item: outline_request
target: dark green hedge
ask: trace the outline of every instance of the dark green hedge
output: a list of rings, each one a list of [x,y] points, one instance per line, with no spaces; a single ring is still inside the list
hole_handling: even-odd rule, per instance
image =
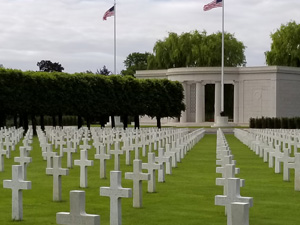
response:
[[[33,119],[33,125],[41,123],[43,116],[58,117],[58,125],[62,126],[62,116],[78,116],[78,124],[83,119],[89,123],[92,121],[99,121],[103,125],[110,116],[121,116],[126,121],[128,117],[137,117],[141,115],[147,115],[151,117],[155,117],[159,120],[164,117],[179,117],[185,108],[183,101],[183,86],[178,82],[170,81],[166,79],[161,80],[157,79],[139,80],[130,76],[105,76],[83,73],[71,74],[55,72],[52,73],[14,70],[10,69],[0,69],[0,127],[5,125],[6,116],[15,117],[14,121],[19,121],[19,125],[26,127],[28,124],[28,119]],[[42,119],[35,119],[38,115]]]
[[[250,128],[259,128],[278,129],[300,129],[300,117],[288,118],[275,118],[263,117],[261,118],[250,118]]]

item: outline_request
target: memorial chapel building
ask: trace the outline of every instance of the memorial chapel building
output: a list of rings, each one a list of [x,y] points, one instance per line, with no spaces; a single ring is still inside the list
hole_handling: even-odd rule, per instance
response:
[[[233,85],[233,111],[232,122],[237,125],[249,124],[249,118],[274,117],[296,117],[300,116],[300,68],[276,66],[265,66],[261,67],[228,67],[224,68],[224,84],[229,84]],[[214,85],[214,118],[220,115],[221,109],[221,67],[188,67],[186,68],[175,68],[164,70],[153,70],[137,71],[135,75],[138,79],[166,79],[182,83],[184,91],[186,111],[182,112],[180,119],[170,119],[165,118],[162,123],[178,123],[193,125],[197,125],[206,122],[205,117],[206,112],[205,105],[205,89],[207,85]],[[156,121],[146,117],[141,117],[141,123],[150,123]]]

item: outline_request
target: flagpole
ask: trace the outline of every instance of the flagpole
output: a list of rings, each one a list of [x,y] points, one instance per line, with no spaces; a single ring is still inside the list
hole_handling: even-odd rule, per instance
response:
[[[222,61],[221,78],[221,112],[225,111],[224,110],[224,5],[225,7],[224,1],[226,0],[223,0],[222,3]]]
[[[117,45],[116,40],[116,10],[117,12],[116,7],[116,0],[114,0],[114,72],[115,76],[117,74],[116,67],[116,43]]]

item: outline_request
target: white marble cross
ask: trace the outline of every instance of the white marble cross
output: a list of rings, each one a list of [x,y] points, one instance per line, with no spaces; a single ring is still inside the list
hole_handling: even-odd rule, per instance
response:
[[[171,146],[170,144],[166,144],[166,149],[165,156],[167,157],[171,157],[172,165],[172,167],[175,167],[173,168],[177,167],[177,162],[176,153],[172,151],[171,150]]]
[[[66,143],[67,147],[65,148],[63,148],[63,152],[66,152],[67,154],[67,166],[68,168],[72,168],[73,164],[72,155],[72,153],[76,153],[77,148],[76,150],[76,148],[72,148],[72,143],[71,141],[67,141]]]
[[[82,150],[87,150],[91,149],[91,145],[88,144],[89,138],[84,138],[82,139],[83,141],[83,145],[81,145],[78,147]]]
[[[248,203],[234,202],[232,203],[231,204],[231,214],[230,216],[229,214],[227,218],[227,224],[230,224],[230,220],[232,225],[249,225],[249,205]],[[232,217],[230,218],[228,218],[228,217]]]
[[[9,158],[11,157],[12,143],[11,141],[10,143],[10,139],[7,135],[7,137],[5,137],[5,141],[2,143],[5,145],[5,149],[7,152],[7,153],[6,157]]]
[[[56,223],[62,225],[100,225],[100,215],[88,214],[85,211],[85,201],[86,203],[85,196],[85,192],[83,191],[78,191],[74,190],[76,191],[70,191],[70,212],[60,212],[56,214]]]
[[[142,169],[146,169],[150,175],[150,179],[148,181],[148,192],[152,193],[156,191],[156,174],[155,170],[160,170],[164,167],[163,166],[162,164],[157,164],[155,161],[155,153],[151,152],[149,153],[148,154],[148,163],[142,163]]]
[[[294,157],[290,157],[290,149],[286,148],[284,148],[283,152],[283,156],[279,158],[278,159],[279,165],[281,168],[280,164],[282,161],[283,165],[283,180],[285,181],[289,181],[290,179],[290,168],[288,167],[288,163],[290,163],[294,162],[295,158]]]
[[[218,205],[225,206],[227,210],[227,224],[230,225],[232,224],[231,219],[232,210],[231,207],[231,203],[236,202],[248,203],[250,208],[251,207],[253,206],[253,198],[251,197],[241,197],[240,194],[240,184],[241,182],[239,178],[230,178],[226,181],[228,182],[228,186],[227,195],[216,195],[215,198],[215,205]]]
[[[4,171],[4,155],[7,156],[7,150],[4,150],[3,145],[3,144],[4,143],[0,142],[0,172]]]
[[[43,158],[44,156],[47,161],[47,168],[52,168],[53,166],[53,157],[58,155],[57,154],[56,152],[53,152],[52,148],[52,144],[46,144],[46,152],[43,152],[43,154],[42,152]]]
[[[125,151],[125,156],[126,160],[125,161],[126,165],[131,165],[131,153],[129,152],[133,151],[133,147],[129,145],[129,142],[127,138],[124,142],[124,145],[122,146],[122,150]]]
[[[129,172],[125,173],[125,179],[129,179],[133,180],[133,207],[137,208],[141,208],[142,206],[142,182],[143,180],[147,180],[147,182],[150,178],[150,174],[148,173],[142,173],[142,161],[138,159],[135,159],[133,162],[133,172]]]
[[[63,148],[66,143],[64,140],[64,139],[63,135],[62,135],[59,140],[55,141],[57,142],[55,143],[59,145],[60,153],[60,154],[58,155],[63,156]]]
[[[269,167],[272,168],[274,164],[274,157],[275,159],[275,173],[280,173],[281,171],[280,162],[279,164],[278,158],[280,158],[284,155],[283,154],[280,149],[280,146],[278,145],[276,146],[275,147],[275,151],[269,153]]]
[[[296,191],[300,191],[300,153],[295,153],[295,162],[293,163],[288,163],[288,168],[292,168],[295,169],[295,173],[293,174],[295,174],[294,183],[294,188]]]
[[[106,160],[107,160],[111,159],[111,155],[110,154],[106,154],[105,144],[104,146],[104,144],[100,144],[98,148],[96,148],[96,153],[94,157],[96,158],[94,159],[99,159],[100,161],[100,178],[102,179],[106,178]]]
[[[114,155],[114,169],[115,171],[119,171],[120,169],[120,155],[121,155],[125,152],[122,150],[120,150],[120,146],[119,142],[115,142],[114,147],[115,145],[114,150],[110,150],[109,153],[112,155]]]
[[[67,169],[61,168],[61,157],[59,156],[54,156],[53,159],[53,168],[46,168],[46,174],[51,175],[53,175],[53,201],[61,201],[62,199],[61,195],[62,193],[61,175],[67,175],[69,174],[69,170]]]
[[[155,161],[163,165],[162,169],[159,169],[158,172],[158,182],[165,182],[165,173],[166,173],[165,169],[165,165],[171,165],[171,158],[169,157],[165,157],[163,154],[163,148],[159,148],[158,152],[158,157],[155,157]]]
[[[235,178],[236,170],[235,165],[233,164],[226,164],[224,168],[224,172],[223,173],[222,178],[216,178],[216,185],[221,186],[223,186],[223,195],[227,195],[228,185],[228,179],[231,178]],[[245,181],[244,179],[240,179],[240,187],[244,187],[245,183]]]
[[[24,181],[22,178],[22,166],[18,165],[13,165],[12,168],[12,180],[4,180],[3,183],[3,187],[12,189],[12,219],[15,220],[22,220],[23,216],[23,207],[22,190],[26,190],[31,189],[31,182],[29,181]]]
[[[23,172],[22,176],[23,180],[26,180],[27,176],[27,165],[32,162],[32,157],[28,157],[28,153],[25,147],[20,147],[19,149],[20,153],[20,157],[14,157],[14,162],[19,162],[22,167],[22,172]]]
[[[111,171],[110,174],[110,187],[100,187],[100,195],[102,196],[106,196],[110,198],[110,225],[122,225],[122,211],[121,198],[128,198],[132,197],[132,189],[130,188],[122,188],[121,183],[122,172],[120,171]]]
[[[81,150],[80,153],[80,160],[76,160],[74,161],[74,165],[80,166],[80,187],[85,188],[87,187],[87,167],[89,166],[93,166],[93,160],[88,160],[88,151],[86,150]]]

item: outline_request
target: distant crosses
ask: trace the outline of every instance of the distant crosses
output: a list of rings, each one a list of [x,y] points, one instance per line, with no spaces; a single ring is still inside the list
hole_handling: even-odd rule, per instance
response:
[[[163,165],[162,169],[159,169],[158,172],[158,182],[165,182],[165,165],[167,165],[171,166],[171,158],[169,157],[165,157],[164,154],[164,150],[163,148],[159,148],[158,153],[158,157],[155,157],[155,161],[162,164]]]
[[[66,212],[60,212],[56,214],[56,223],[62,225],[100,225],[100,215],[86,214],[85,209],[85,192],[83,191],[71,191],[70,194],[70,213]]]
[[[120,149],[120,143],[118,142],[117,141],[114,145],[114,150],[111,150],[109,151],[111,155],[114,155],[114,170],[116,171],[120,171],[120,154],[121,156],[124,152],[124,151]]]
[[[106,160],[111,159],[111,155],[110,154],[106,154],[105,144],[104,146],[104,144],[100,144],[98,148],[96,148],[96,153],[94,157],[96,158],[94,159],[99,159],[100,161],[100,178],[102,179],[106,178]]]
[[[232,209],[231,204],[235,202],[248,203],[250,208],[251,207],[253,206],[253,198],[251,197],[241,197],[240,194],[240,184],[241,182],[239,178],[230,178],[227,180],[228,184],[227,195],[216,195],[215,198],[215,205],[219,205],[224,206],[226,207],[227,217],[227,223],[228,225],[232,224],[232,218],[231,216],[233,212]]]
[[[22,220],[23,216],[23,205],[22,194],[22,190],[26,190],[31,189],[31,182],[29,181],[24,181],[22,177],[22,166],[18,165],[13,165],[12,168],[12,180],[4,180],[3,183],[3,187],[6,188],[12,189],[12,219],[15,220]]]
[[[100,187],[100,195],[102,196],[106,196],[110,198],[110,225],[122,225],[122,213],[121,198],[128,198],[132,197],[132,189],[130,188],[122,188],[121,183],[122,172],[120,171],[111,171],[110,174],[110,187]]]
[[[156,191],[156,174],[155,170],[159,170],[163,169],[163,165],[161,164],[157,164],[155,161],[155,153],[151,152],[149,153],[148,154],[148,163],[142,163],[142,168],[148,170],[148,172],[150,175],[150,179],[148,181],[148,192],[152,193]]]
[[[20,152],[20,156],[18,157],[14,157],[14,161],[20,163],[20,164],[22,167],[23,175],[22,173],[22,177],[25,181],[26,180],[27,170],[27,166],[31,161],[32,163],[32,158],[30,157],[28,157],[26,148],[25,147],[21,147],[19,148]]]
[[[4,155],[7,156],[7,150],[4,150],[3,145],[2,141],[1,143],[0,141],[0,172],[3,172],[4,170]]]
[[[47,160],[47,168],[52,168],[53,166],[53,157],[57,155],[57,153],[55,152],[53,152],[52,148],[52,144],[46,144],[46,151],[42,153],[43,157]]]
[[[76,152],[76,148],[74,148],[72,147],[72,143],[71,141],[67,141],[66,143],[67,147],[65,148],[63,148],[63,152],[66,152],[67,154],[67,166],[68,168],[72,168],[73,164],[72,156],[73,155],[71,154]]]
[[[142,180],[147,180],[147,182],[150,178],[150,174],[146,173],[142,173],[142,161],[138,159],[135,159],[133,162],[133,172],[129,172],[125,173],[125,179],[129,179],[133,180],[133,207],[140,208],[142,207]]]
[[[53,161],[53,168],[46,168],[46,174],[52,175],[53,177],[53,201],[61,201],[62,199],[61,194],[62,190],[61,177],[63,175],[68,175],[70,170],[61,168],[61,157],[59,156],[54,156]]]
[[[74,161],[74,165],[76,165],[80,166],[80,187],[85,188],[87,187],[87,167],[89,166],[93,166],[93,160],[88,160],[88,154],[87,150],[81,150],[80,153],[80,160],[76,160]]]

